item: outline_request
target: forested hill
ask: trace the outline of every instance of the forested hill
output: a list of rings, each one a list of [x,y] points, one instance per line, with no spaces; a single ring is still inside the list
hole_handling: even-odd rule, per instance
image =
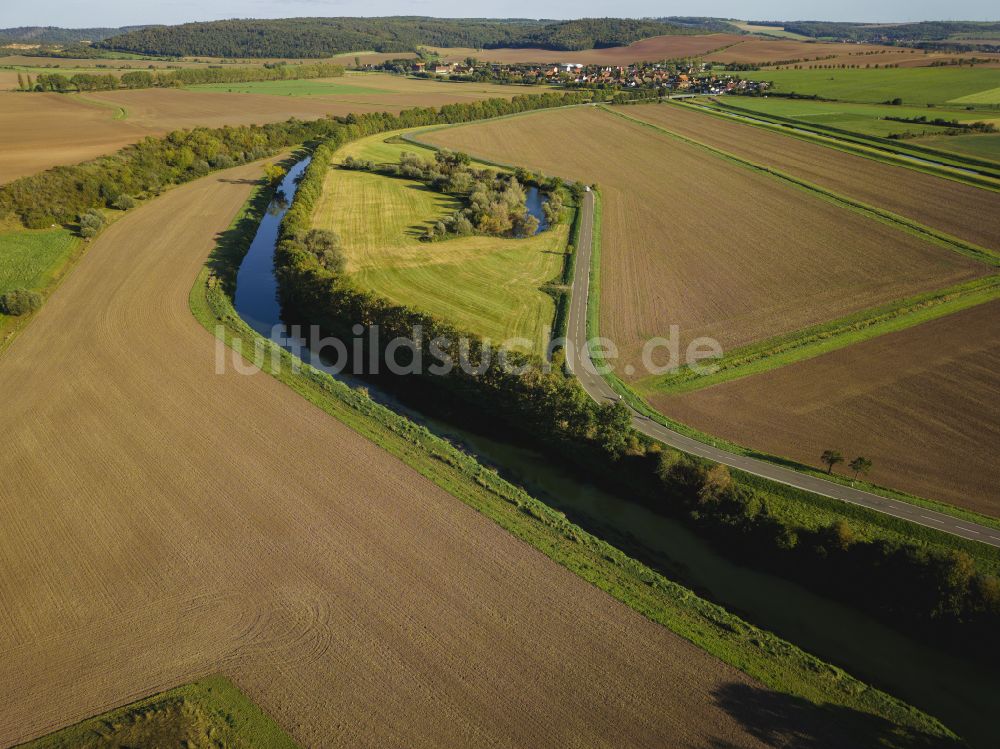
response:
[[[110,28],[83,28],[75,29],[55,27],[41,27],[35,26],[0,29],[0,44],[32,44],[47,45],[52,44],[61,45],[77,43],[83,41],[95,42],[113,36],[142,27]]]
[[[780,25],[787,31],[815,38],[833,39],[860,42],[904,43],[945,40],[954,35],[962,35],[991,37],[1000,32],[1000,22],[943,21],[929,21],[895,24],[864,24],[841,22],[803,21],[792,22],[760,22],[766,25]]]
[[[110,50],[160,55],[187,56],[259,57],[324,57],[339,53],[367,50],[382,52],[412,52],[418,45],[485,48],[516,47],[539,47],[561,50],[576,50],[622,45],[653,36],[676,33],[699,33],[698,29],[649,20],[617,19],[585,19],[566,21],[541,21],[522,19],[440,19],[417,17],[346,18],[303,18],[268,20],[232,20],[185,24],[176,26],[152,26],[108,38],[97,45]]]

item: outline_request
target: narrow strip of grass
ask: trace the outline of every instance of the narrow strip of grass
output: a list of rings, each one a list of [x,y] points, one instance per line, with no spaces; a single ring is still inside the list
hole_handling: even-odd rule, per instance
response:
[[[646,378],[633,385],[638,392],[646,394],[680,394],[779,368],[791,363],[808,359],[885,334],[898,331],[996,299],[1000,294],[1000,274],[971,281],[945,289],[929,292],[893,302],[880,307],[863,310],[848,316],[736,349],[713,361],[713,372],[682,368],[663,376]]]
[[[930,738],[941,741],[957,740],[939,721],[883,692],[865,684],[770,633],[757,628],[673,582],[567,520],[565,516],[532,497],[445,440],[324,373],[299,363],[289,353],[254,333],[237,314],[232,303],[237,270],[269,201],[269,190],[258,188],[206,263],[189,295],[192,313],[207,330],[227,344],[256,341],[264,349],[264,370],[318,407],[338,419],[537,550],[655,622],[662,625],[775,690],[810,701],[833,717],[853,723],[866,745],[921,746]]]
[[[216,674],[111,710],[22,745],[26,749],[69,749],[73,747],[86,747],[90,749],[117,749],[121,747],[213,746],[249,749],[264,747],[271,749],[297,749],[298,745],[290,736],[225,677]]]
[[[934,243],[944,248],[972,258],[992,267],[1000,267],[1000,254],[886,210],[855,200],[773,168],[740,157],[728,152],[676,133],[670,130],[601,105],[600,109],[641,127],[645,127],[706,151],[740,166],[772,177],[815,195],[830,202]]]
[[[987,190],[1000,191],[1000,177],[988,163],[977,160],[967,159],[935,149],[884,145],[865,135],[830,130],[825,131],[815,124],[717,102],[692,104],[678,101],[677,105],[730,121],[736,120],[742,123],[894,166],[898,166]],[[933,160],[941,162],[941,166],[916,162],[911,159]],[[975,170],[983,174],[965,174],[958,170]],[[748,116],[761,121],[747,120]]]

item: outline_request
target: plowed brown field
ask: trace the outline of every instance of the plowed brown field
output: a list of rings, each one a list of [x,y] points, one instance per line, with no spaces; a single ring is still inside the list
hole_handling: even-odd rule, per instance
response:
[[[791,331],[907,295],[982,275],[986,267],[904,232],[727,161],[644,126],[593,108],[574,108],[446,129],[421,137],[433,143],[575,179],[599,183],[603,197],[601,288],[601,334],[612,338],[636,372],[619,369],[619,374],[641,376],[639,350],[648,337],[668,335],[671,325],[679,325],[683,344],[697,336],[714,336],[727,348]]]
[[[970,186],[903,167],[894,166],[769,131],[751,125],[721,119],[715,116],[672,105],[644,105],[622,108],[622,112],[759,164],[766,165],[866,204],[879,207],[985,247],[1000,250],[1000,193]]]
[[[742,37],[743,41],[706,56],[706,60],[723,63],[764,63],[788,60],[813,60],[833,56],[848,58],[853,62],[863,65],[867,63],[883,63],[882,55],[899,56],[901,50],[878,45],[829,42],[807,42],[795,40],[773,40]],[[914,57],[923,55],[920,51],[912,53]],[[907,48],[903,54],[911,54]]]
[[[506,49],[436,48],[445,60],[460,61],[470,56],[483,60],[504,63],[568,63],[622,65],[634,62],[652,61],[701,55],[742,41],[746,37],[732,34],[711,34],[707,35],[665,35],[642,40],[627,46],[571,51],[532,48]]]
[[[214,374],[214,338],[193,319],[187,304],[189,289],[215,239],[246,198],[260,166],[245,166],[177,188],[111,225],[0,361],[0,669],[0,746],[14,743],[210,672],[224,672],[304,746],[758,746],[722,695],[764,693],[746,677],[624,606],[527,546],[267,375]]]
[[[393,76],[373,74],[336,80],[379,91],[310,97],[210,92],[193,90],[159,89],[89,93],[84,96],[0,91],[0,183],[62,164],[71,164],[107,154],[149,135],[160,135],[178,128],[267,123],[295,118],[313,119],[329,115],[345,115],[351,112],[397,111],[414,106],[439,106],[446,103],[524,94],[524,88],[486,84],[459,85],[436,81],[411,80]],[[123,109],[128,116],[116,120]]]
[[[728,382],[700,391],[652,401],[660,411],[709,432],[764,451],[817,466],[823,449],[840,449],[848,460],[859,454],[873,459],[872,481],[1000,517],[1000,402],[996,396],[1000,389],[1000,302],[995,301],[911,328],[749,378]]]

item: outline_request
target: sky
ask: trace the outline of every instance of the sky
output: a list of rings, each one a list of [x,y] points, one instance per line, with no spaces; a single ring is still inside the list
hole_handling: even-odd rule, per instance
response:
[[[642,17],[697,14],[753,20],[822,20],[878,22],[952,19],[969,20],[1000,20],[1000,5],[994,0],[954,0],[945,4],[939,0],[838,0],[834,2],[803,2],[799,0],[760,0],[754,3],[737,0],[707,0],[692,6],[652,0],[637,0],[609,5],[599,0],[550,0],[542,5],[535,0],[508,0],[501,5],[481,0],[299,0],[155,0],[149,3],[132,0],[32,0],[28,2],[0,0],[0,27],[45,25],[69,27],[108,27],[160,23],[169,24],[230,18],[281,18],[301,16],[421,15],[443,17],[523,17],[570,18],[607,16]]]

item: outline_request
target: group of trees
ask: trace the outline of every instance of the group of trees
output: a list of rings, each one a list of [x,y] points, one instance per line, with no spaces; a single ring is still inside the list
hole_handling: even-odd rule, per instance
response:
[[[542,21],[526,19],[449,19],[406,17],[360,18],[334,17],[261,20],[239,19],[167,26],[151,26],[107,38],[96,45],[105,49],[139,53],[178,56],[267,57],[322,57],[359,50],[386,52],[412,51],[423,45],[431,46],[483,48],[540,47],[549,49],[576,50],[623,45],[645,38],[663,34],[698,33],[702,30],[660,21],[606,18],[563,21]]]
[[[464,207],[428,227],[424,240],[431,241],[444,238],[449,235],[468,236],[474,234],[521,237],[535,235],[539,226],[539,220],[528,212],[524,184],[513,174],[486,169],[473,169],[468,154],[437,150],[432,159],[424,159],[414,153],[404,152],[397,164],[376,165],[372,162],[347,157],[341,167],[348,169],[374,171],[385,175],[421,181],[433,189],[456,196],[464,202]]]
[[[861,475],[867,474],[871,470],[873,463],[870,459],[863,456],[858,456],[850,461],[847,466],[854,474],[855,481]],[[821,462],[827,466],[827,473],[832,474],[834,467],[844,462],[845,458],[839,451],[827,449],[821,454]]]
[[[340,65],[321,63],[296,65],[234,66],[219,66],[175,69],[171,70],[133,70],[122,74],[120,78],[112,74],[99,74],[79,73],[69,77],[59,73],[40,73],[33,83],[29,74],[26,79],[19,73],[19,88],[26,91],[57,92],[114,90],[119,88],[138,89],[157,87],[176,87],[212,83],[236,83],[278,80],[307,79],[338,77],[344,75],[344,67]]]
[[[427,314],[392,303],[371,291],[359,288],[341,271],[329,268],[309,247],[310,221],[335,149],[352,139],[406,126],[407,117],[359,115],[317,150],[283,223],[275,260],[284,307],[300,322],[319,325],[328,333],[357,341],[354,325],[378,326],[379,335],[364,344],[384,346],[395,339],[407,338],[424,362],[467,362],[441,375],[423,367],[407,382],[437,396],[469,419],[480,419],[516,432],[554,458],[575,463],[581,471],[662,513],[681,518],[743,563],[765,568],[847,602],[908,633],[961,649],[997,651],[992,645],[1000,619],[1000,579],[978,570],[967,554],[885,539],[869,529],[864,537],[845,520],[816,527],[775,513],[770,489],[760,487],[718,465],[668,450],[633,429],[629,410],[621,402],[597,404],[559,366],[545,367],[538,359],[502,350]],[[364,362],[378,361],[381,369],[399,353],[380,348],[360,354]],[[861,473],[871,464],[861,457],[851,466]],[[417,325],[423,333],[414,341]]]
[[[41,307],[43,300],[42,296],[37,292],[23,288],[19,288],[0,294],[0,314],[12,316],[21,316],[34,311]]]

